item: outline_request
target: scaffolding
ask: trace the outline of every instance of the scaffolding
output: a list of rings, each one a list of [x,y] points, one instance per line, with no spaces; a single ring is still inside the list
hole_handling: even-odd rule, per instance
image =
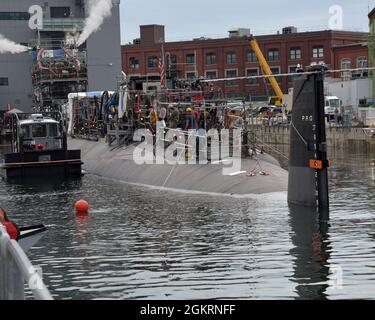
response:
[[[75,49],[64,48],[63,43],[59,44],[52,42],[53,49],[45,43],[46,47],[39,47],[35,46],[32,52],[33,59],[32,72],[33,100],[33,111],[60,111],[60,106],[67,102],[68,94],[72,92],[83,92],[87,90],[87,73],[86,52]],[[60,46],[60,50],[55,48]]]

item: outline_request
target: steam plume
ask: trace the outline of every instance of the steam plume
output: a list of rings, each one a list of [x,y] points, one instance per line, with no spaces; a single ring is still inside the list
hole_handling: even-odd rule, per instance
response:
[[[70,32],[66,33],[65,40],[65,45],[70,46],[75,46],[77,43],[78,39],[80,36],[79,32],[78,32],[75,30],[72,31],[74,32]]]
[[[78,46],[82,45],[91,35],[99,30],[105,19],[111,16],[111,12],[113,5],[112,0],[86,0],[86,5],[88,12],[88,16],[86,19],[84,28],[77,42]]]
[[[7,53],[12,53],[12,54],[25,52],[28,51],[28,47],[18,44],[10,40],[5,38],[4,36],[0,34],[0,54]]]

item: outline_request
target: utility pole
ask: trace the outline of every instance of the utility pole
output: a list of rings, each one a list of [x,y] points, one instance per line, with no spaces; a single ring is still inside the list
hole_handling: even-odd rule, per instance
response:
[[[171,53],[169,52],[165,53],[167,54],[168,60],[168,76],[170,80],[171,77]]]
[[[195,49],[194,54],[194,72],[197,79],[199,78],[199,76],[197,70],[197,52]]]

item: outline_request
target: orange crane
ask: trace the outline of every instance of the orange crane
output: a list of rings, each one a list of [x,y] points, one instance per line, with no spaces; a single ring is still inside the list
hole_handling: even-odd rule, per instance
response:
[[[254,52],[258,60],[260,67],[262,68],[263,74],[269,76],[268,79],[274,91],[276,96],[271,97],[269,103],[270,105],[274,105],[280,107],[282,104],[284,95],[278,83],[273,75],[271,70],[260,48],[256,39],[252,36],[250,36],[249,40],[249,44],[251,48]]]

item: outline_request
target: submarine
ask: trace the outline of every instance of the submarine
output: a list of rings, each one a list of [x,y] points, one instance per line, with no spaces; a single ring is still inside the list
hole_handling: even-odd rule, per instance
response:
[[[159,161],[157,155],[153,154],[151,162],[140,164],[134,157],[143,140],[125,145],[112,147],[108,140],[99,139],[92,141],[72,135],[71,129],[73,123],[72,108],[70,108],[70,119],[68,144],[69,148],[81,150],[83,168],[87,173],[113,180],[135,185],[167,190],[200,194],[205,193],[235,196],[247,196],[287,192],[289,204],[312,207],[329,208],[327,171],[328,167],[324,114],[324,75],[327,70],[326,66],[320,65],[311,65],[307,72],[299,71],[299,75],[293,77],[294,89],[292,121],[290,125],[291,131],[289,163],[288,170],[284,169],[276,159],[270,155],[263,152],[256,152],[250,157],[220,157],[215,161],[182,165]],[[235,170],[228,169],[228,164],[233,163],[239,160],[240,164]]]
[[[103,141],[90,141],[82,139],[76,139],[68,138],[68,147],[81,150],[81,155],[83,162],[83,169],[88,173],[113,180],[135,185],[168,190],[193,193],[206,193],[239,196],[280,192],[286,192],[288,185],[288,172],[282,168],[276,159],[269,155],[259,153],[256,157],[251,159],[247,158],[241,159],[241,167],[232,172],[228,165],[233,159],[225,159],[202,164],[156,164],[137,164],[134,160],[137,144],[118,148],[114,150]],[[224,171],[230,172],[224,175]]]

